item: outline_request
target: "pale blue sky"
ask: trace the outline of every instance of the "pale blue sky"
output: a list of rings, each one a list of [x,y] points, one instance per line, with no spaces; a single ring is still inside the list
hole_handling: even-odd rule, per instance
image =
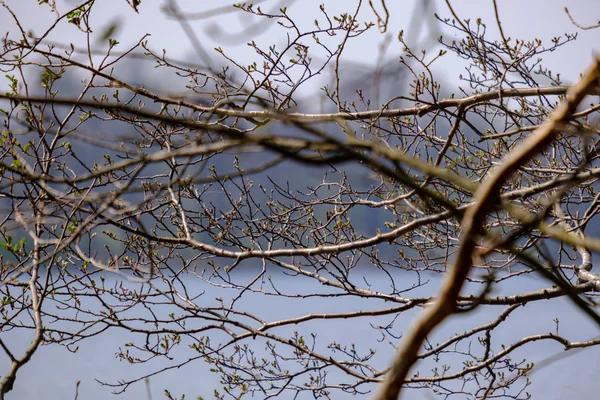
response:
[[[93,378],[115,382],[121,376],[133,377],[145,371],[145,366],[133,368],[115,359],[114,354],[118,345],[125,342],[122,332],[112,331],[101,337],[84,342],[76,355],[61,348],[42,347],[27,366],[18,374],[14,390],[8,394],[7,399],[74,399],[75,381],[82,380],[79,399],[94,400],[107,398],[110,391],[98,385]],[[576,42],[547,57],[548,63],[571,82],[588,63],[592,53],[600,49],[599,31],[582,31],[571,25],[563,9],[566,4],[580,24],[592,24],[600,20],[600,11],[597,0],[575,1],[537,0],[533,1],[499,0],[506,35],[526,39],[537,37],[545,40],[565,32],[578,32],[580,36]],[[123,49],[130,47],[146,33],[150,33],[149,46],[159,52],[164,47],[172,58],[193,62],[198,59],[177,22],[166,20],[159,7],[163,2],[156,0],[143,0],[138,16],[123,1],[105,0],[97,4],[103,11],[91,25],[100,26],[114,18],[125,22],[117,37]],[[592,398],[600,386],[597,372],[600,368],[600,349],[589,349],[568,358],[562,363],[549,366],[532,375],[534,383],[530,390],[535,398]],[[509,342],[532,332],[549,331],[553,329],[551,321],[554,316],[560,316],[564,333],[574,339],[585,340],[596,334],[597,330],[565,301],[552,301],[547,308],[541,303],[520,313],[514,321],[513,329],[499,332],[500,337]],[[183,369],[168,372],[150,380],[154,399],[163,398],[162,389],[167,388],[177,395],[185,393],[188,400],[200,395],[210,398],[213,388],[218,387],[215,375],[207,373],[208,366],[196,363]],[[216,56],[212,49],[218,45],[244,63],[251,63],[257,56],[246,44],[224,44],[209,33],[214,32],[216,24],[231,34],[254,22],[254,18],[233,13],[193,25],[204,48]],[[379,44],[384,38],[374,31],[351,44],[345,51],[342,59],[350,62],[354,71],[370,71],[376,64]],[[38,6],[36,0],[4,0],[14,9],[26,28],[33,28],[36,35],[52,23],[45,6]],[[356,1],[304,0],[289,4],[287,13],[310,25],[321,2],[325,3],[328,10],[351,11]],[[454,2],[457,13],[464,18],[482,18],[492,32],[495,26],[491,1],[466,0]],[[400,29],[408,29],[416,1],[389,1],[391,19],[387,32],[394,37]],[[252,306],[260,309],[264,318],[275,318],[278,313],[299,316],[317,307],[323,312],[329,304],[306,302],[306,309],[287,310],[285,302],[278,302],[274,309],[272,299],[256,299]],[[352,325],[344,326],[323,324],[317,327],[322,337],[332,337],[343,330],[346,340],[365,341],[374,333],[368,330],[354,330]],[[73,41],[78,46],[85,46],[85,37],[74,26],[62,24],[49,39],[61,42]],[[563,352],[557,344],[544,343],[528,347],[521,355],[538,360]],[[187,11],[204,11],[223,5],[226,1],[180,1]],[[271,29],[252,39],[265,44],[285,42],[276,30]],[[146,388],[139,384],[117,399],[146,399]],[[462,64],[449,57],[444,69],[449,81],[459,73]],[[302,95],[307,98],[330,79],[326,75],[304,88]],[[30,339],[26,336],[1,333],[11,343],[25,347]],[[392,41],[385,60],[395,61],[401,52],[400,45]],[[9,15],[0,7],[0,34],[11,27]],[[464,320],[454,318],[440,329],[442,333],[446,330],[459,331]],[[433,6],[441,16],[450,16],[443,1],[437,0]],[[7,360],[0,354],[0,375],[5,369]],[[471,319],[489,320],[488,316],[479,314],[467,317]],[[144,78],[153,79],[152,71],[144,71]],[[156,82],[155,87],[164,87],[164,83]],[[289,281],[293,285],[303,285],[295,281]],[[309,111],[311,104],[302,105]],[[413,44],[418,38],[408,38]],[[426,24],[424,20],[412,25]]]

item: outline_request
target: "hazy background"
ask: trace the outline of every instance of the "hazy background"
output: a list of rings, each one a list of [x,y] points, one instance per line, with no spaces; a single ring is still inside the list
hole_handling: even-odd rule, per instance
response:
[[[10,399],[74,399],[76,381],[80,380],[79,399],[104,399],[110,396],[110,389],[99,385],[94,379],[112,382],[141,375],[157,364],[132,366],[115,358],[115,351],[128,340],[123,331],[109,331],[104,334],[83,342],[75,355],[57,346],[42,347],[18,374],[14,390],[6,396]],[[434,22],[433,13],[450,17],[443,1],[388,1],[391,19],[386,36],[371,32],[352,42],[342,55],[342,84],[348,88],[349,97],[360,82],[365,88],[377,69],[383,78],[380,88],[370,87],[383,103],[408,84],[396,61],[403,50],[395,38],[400,30],[405,30],[409,43],[435,52],[437,38],[442,34],[447,38],[453,37]],[[579,23],[586,25],[596,23],[600,17],[598,1],[510,1],[499,1],[504,30],[507,36],[523,39],[539,38],[545,41],[566,32],[579,34],[578,40],[545,57],[545,64],[561,74],[566,82],[572,82],[588,63],[594,51],[599,49],[600,30],[582,31],[571,24],[563,9],[566,4]],[[168,56],[182,61],[203,63],[176,21],[166,19],[160,8],[162,1],[142,1],[139,16],[122,1],[106,0],[96,5],[95,19],[90,22],[100,36],[102,28],[117,22],[121,27],[111,36],[120,42],[118,49],[128,49],[149,32],[149,46],[158,52],[166,48]],[[203,47],[212,57],[209,61],[216,67],[224,62],[212,49],[219,46],[245,65],[259,59],[246,42],[252,39],[265,47],[272,43],[283,44],[287,38],[279,37],[254,18],[235,12],[191,23]],[[571,352],[568,358],[534,372],[531,377],[534,383],[528,390],[536,398],[594,398],[599,388],[600,348]],[[530,334],[554,331],[553,317],[560,318],[562,335],[572,340],[586,340],[598,335],[598,329],[565,300],[553,300],[518,310],[507,327],[501,328],[494,337],[509,343]],[[198,396],[211,397],[213,389],[219,388],[218,375],[210,373],[202,362],[195,362],[183,368],[166,372],[149,380],[152,399],[164,398],[163,390],[168,388],[175,397],[185,394],[188,399]],[[356,308],[355,300],[303,300],[301,305],[252,295],[249,306],[267,320],[273,320],[282,315],[298,316],[318,310],[322,312]],[[166,93],[182,89],[186,81],[172,77],[167,79],[162,71],[132,63],[130,68],[121,68],[118,77]],[[7,0],[25,27],[39,34],[54,22],[44,6],[38,6],[37,0]],[[316,322],[311,326],[322,340],[342,334],[347,341],[372,343],[376,336],[371,329],[357,329],[353,321],[332,323]],[[491,1],[453,1],[456,12],[463,18],[481,18],[488,26],[488,35],[494,36],[495,20]],[[321,1],[304,0],[293,2],[265,2],[263,8],[287,6],[289,16],[311,25]],[[331,82],[330,69],[302,88],[300,111],[317,111],[321,108],[319,88]],[[538,362],[563,353],[561,346],[545,341],[527,346],[513,356]],[[452,319],[441,327],[431,341],[461,330],[462,324],[491,320],[503,308],[499,307],[493,315],[480,312]],[[63,24],[48,39],[85,47],[84,36],[73,26]],[[442,73],[448,92],[456,89],[456,78],[464,66],[461,60],[447,56]],[[204,12],[224,6],[228,1],[182,1],[178,3],[184,11]],[[148,399],[145,385],[139,383],[117,398]],[[352,10],[357,1],[325,1],[329,12]],[[30,338],[23,334],[1,333],[8,343],[26,348]],[[14,32],[14,24],[4,8],[0,8],[0,34],[7,30]],[[275,277],[301,290],[306,281],[274,273]],[[523,280],[522,287],[510,287],[513,292],[539,287],[539,283]],[[411,398],[435,398],[423,392],[409,391]],[[0,354],[0,375],[7,369],[7,358]],[[207,287],[206,299],[224,295]],[[278,171],[284,175],[293,183],[296,179],[292,171]],[[389,44],[383,54],[379,45],[387,40]],[[407,324],[414,312],[402,317]],[[238,277],[242,282],[246,275],[242,270]],[[92,41],[92,45],[102,48],[103,44]],[[103,10],[102,15],[96,11],[99,5]],[[334,398],[347,397],[336,393]],[[365,14],[372,12],[363,6]],[[247,272],[248,281],[254,276]]]

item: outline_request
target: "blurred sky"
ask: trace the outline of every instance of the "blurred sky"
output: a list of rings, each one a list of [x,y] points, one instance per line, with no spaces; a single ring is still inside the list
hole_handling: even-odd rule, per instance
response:
[[[74,398],[76,380],[81,380],[80,399],[106,399],[110,390],[95,383],[94,378],[115,382],[121,376],[133,377],[146,370],[146,366],[132,368],[114,357],[115,349],[124,342],[123,333],[115,331],[84,343],[77,354],[72,354],[61,348],[42,347],[29,364],[18,375],[14,390],[8,394],[7,399],[65,399]],[[600,30],[583,31],[571,25],[563,7],[568,6],[574,18],[583,25],[595,24],[600,18],[599,0],[572,1],[542,0],[499,0],[500,12],[506,35],[523,39],[539,38],[545,41],[561,34],[577,32],[579,39],[545,58],[548,65],[571,83],[588,64],[594,51],[599,51]],[[96,30],[89,41],[93,47],[102,47],[98,40],[104,29],[114,23],[119,25],[112,37],[120,41],[119,50],[130,48],[149,32],[149,46],[156,51],[167,50],[167,56],[188,62],[199,62],[201,55],[196,53],[177,21],[166,18],[161,9],[165,2],[157,0],[143,0],[138,15],[122,0],[104,0],[97,2],[91,24]],[[287,39],[280,30],[266,29],[262,19],[234,12],[223,13],[191,24],[204,50],[213,55],[212,65],[219,66],[221,62],[213,48],[218,46],[246,65],[259,58],[246,43],[249,39],[265,45],[274,43],[282,47]],[[600,367],[600,352],[594,348],[576,354],[555,365],[542,369],[531,377],[534,383],[529,389],[534,398],[594,398],[600,387],[597,371]],[[402,28],[406,31],[408,42],[432,51],[438,48],[431,30],[434,11],[441,16],[450,16],[444,1],[431,1],[428,8],[424,9],[422,0],[403,1],[387,0],[391,17],[387,33],[392,39],[383,59],[393,65],[401,53],[401,45],[394,39]],[[552,317],[560,315],[564,332],[573,340],[587,340],[599,331],[565,301],[553,301],[551,309],[542,303],[520,314],[513,322],[513,330],[502,333],[501,339],[510,341],[529,333],[552,330]],[[168,388],[175,395],[186,394],[186,399],[201,395],[209,399],[213,388],[220,386],[206,366],[197,363],[186,368],[168,372],[150,380],[153,399],[163,398],[162,390]],[[380,44],[387,38],[374,30],[355,41],[345,51],[341,59],[352,66],[342,78],[352,82],[353,74],[370,73],[380,60]],[[264,11],[287,5],[287,12],[292,18],[309,26],[318,14],[318,6],[323,2],[331,13],[353,11],[358,1],[303,1],[267,1],[260,3]],[[39,37],[54,21],[46,5],[38,5],[38,0],[4,0],[15,12],[24,28]],[[492,36],[496,30],[492,2],[480,0],[453,1],[456,12],[463,18],[482,18]],[[62,24],[47,38],[54,41],[86,46],[86,37],[72,25]],[[318,327],[324,337],[332,337],[342,328],[349,340],[363,341],[372,333],[352,330],[351,326],[343,327],[336,323]],[[179,1],[183,11],[208,13],[225,6],[228,1]],[[562,352],[561,347],[550,342],[528,347],[527,357],[540,360]],[[462,69],[462,63],[449,56],[442,66],[450,84]],[[277,309],[269,299],[257,299],[253,306],[265,311],[263,316],[274,319],[279,312],[291,310]],[[150,81],[155,88],[166,88],[165,82],[152,82],[154,72],[150,70],[121,72],[139,79],[139,83]],[[331,80],[325,73],[303,89],[302,95],[308,100],[323,85]],[[15,26],[6,10],[0,7],[0,34],[8,30],[15,39]],[[146,399],[146,387],[138,384],[119,398]],[[28,336],[1,333],[10,343],[24,347],[28,345]],[[461,320],[454,319],[442,329],[460,330]],[[58,1],[60,11],[76,4],[72,1]],[[306,310],[293,310],[292,316],[310,311],[314,304],[306,303]],[[0,374],[6,369],[7,359],[0,354]],[[475,315],[468,318],[488,320],[489,316]],[[365,4],[363,16],[371,12]],[[297,281],[289,281],[290,285],[303,285]],[[374,4],[381,11],[380,3],[376,0]],[[319,304],[320,310],[328,306]]]
[[[504,30],[507,37],[529,40],[540,37],[548,46],[551,38],[568,33],[578,33],[579,39],[556,52],[545,55],[545,64],[560,72],[567,81],[572,81],[589,63],[594,49],[598,48],[598,30],[582,30],[572,25],[563,8],[567,5],[575,19],[582,25],[594,24],[600,19],[597,0],[520,0],[502,0],[498,2]],[[148,34],[149,47],[159,54],[165,49],[167,57],[187,62],[203,64],[180,25],[174,18],[165,16],[166,0],[143,1],[138,15],[123,0],[97,1],[90,23],[94,30],[90,37],[90,45],[95,48],[106,48],[108,42],[99,40],[113,24],[118,28],[109,36],[121,42],[115,50],[126,50],[138,43],[143,36]],[[350,41],[342,56],[343,65],[356,72],[371,72],[381,60],[381,44],[390,40],[382,59],[395,64],[402,51],[402,46],[396,39],[399,31],[404,30],[408,43],[416,46],[415,50],[426,49],[431,52],[440,49],[436,41],[442,32],[448,40],[455,34],[435,23],[433,13],[445,17],[452,17],[443,0],[388,1],[390,20],[386,34],[380,34],[374,29],[360,37]],[[226,5],[233,2],[218,0],[178,1],[180,11],[203,15],[207,18],[191,21],[190,25],[205,53],[210,56],[214,67],[219,67],[227,62],[213,49],[220,46],[229,56],[245,65],[262,60],[247,43],[252,39],[264,48],[275,43],[280,50],[288,40],[284,29],[277,29],[265,19],[247,14]],[[265,12],[277,10],[287,4],[287,14],[302,27],[311,28],[315,19],[324,20],[318,8],[322,2],[330,15],[353,11],[358,1],[339,1],[305,0],[299,1],[254,1]],[[7,0],[26,30],[31,31],[38,37],[54,23],[54,16],[46,5],[38,6],[35,0]],[[486,24],[490,37],[497,37],[497,29],[491,1],[473,0],[454,1],[454,9],[461,18],[480,19]],[[87,38],[72,24],[62,23],[46,38],[61,43],[71,43],[85,47]],[[436,64],[450,80],[455,78],[464,66],[455,56],[448,54],[442,63]],[[303,94],[309,97],[316,89],[331,81],[331,75],[325,73],[303,88]],[[14,31],[15,25],[5,9],[1,9],[2,30]],[[359,18],[372,19],[372,13],[364,0]],[[58,2],[60,11],[65,11],[79,3],[63,0]],[[142,71],[128,71],[141,79],[140,72],[151,74],[149,69]],[[380,1],[374,0],[374,6],[381,12]],[[165,83],[151,82],[159,87]],[[341,76],[348,79],[352,76]]]

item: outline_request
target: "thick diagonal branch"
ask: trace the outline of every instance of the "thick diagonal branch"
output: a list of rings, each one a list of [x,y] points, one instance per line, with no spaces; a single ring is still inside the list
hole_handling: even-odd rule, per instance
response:
[[[421,347],[425,339],[433,329],[455,311],[457,298],[473,264],[475,248],[478,239],[483,232],[483,224],[489,212],[498,205],[500,190],[510,176],[552,142],[572,117],[577,107],[586,95],[599,86],[600,80],[600,58],[599,55],[577,83],[567,90],[566,98],[550,115],[546,121],[529,137],[511,152],[474,193],[474,204],[466,211],[462,224],[463,231],[460,245],[453,267],[448,273],[435,303],[425,310],[408,332],[385,381],[375,399],[379,400],[396,400]]]

